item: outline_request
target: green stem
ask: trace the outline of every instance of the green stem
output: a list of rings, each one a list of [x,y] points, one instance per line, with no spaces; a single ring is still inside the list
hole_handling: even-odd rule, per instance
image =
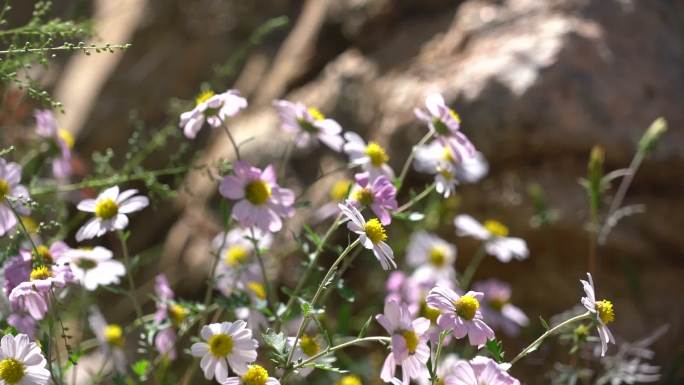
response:
[[[327,284],[329,282],[339,265],[344,259],[360,242],[358,238],[347,247],[334,262],[328,270],[318,287],[310,303],[311,309],[315,309],[319,299]],[[285,370],[281,379],[288,373],[288,370],[293,357],[296,346],[304,331],[309,321],[309,315],[305,315],[300,323],[300,324],[291,349],[288,355],[285,366]]]
[[[435,385],[439,379],[437,375],[437,369],[440,355],[443,347],[443,343],[446,337],[450,332],[448,331],[444,331],[440,333],[438,343],[432,367],[433,373],[432,372],[431,383],[433,385]]]
[[[471,260],[463,274],[460,280],[460,286],[462,290],[467,290],[472,280],[472,279],[486,255],[485,248],[485,244],[483,243],[478,250]]]
[[[31,244],[32,247],[35,254],[33,255],[38,256],[39,254],[37,248],[37,246],[34,241],[29,232],[26,228],[19,214],[11,203],[6,197],[5,199],[5,203],[11,211],[17,220],[19,224],[22,231],[28,239]]]
[[[142,320],[143,316],[142,309],[137,299],[136,294],[136,287],[133,276],[132,267],[130,261],[128,249],[126,242],[126,238],[122,230],[118,230],[117,233],[121,246],[124,259],[124,262],[126,266],[126,273],[129,286],[128,295],[132,303],[136,313],[137,319]]]
[[[592,317],[592,313],[588,311],[584,313],[566,320],[560,323],[554,327],[548,330],[544,333],[538,338],[529,345],[522,350],[510,363],[512,365],[522,358],[536,349],[543,341],[545,339],[564,327],[570,324],[584,320]]]
[[[125,49],[129,48],[130,44],[126,44],[120,45],[120,44],[100,46],[89,45],[62,44],[64,45],[53,47],[29,48],[20,48],[4,50],[0,50],[0,55],[11,54],[24,53],[47,52],[70,51],[80,50],[85,52],[86,51],[98,50],[119,49]]]
[[[341,349],[361,343],[373,341],[390,343],[391,339],[390,337],[376,336],[371,337],[357,338],[356,339],[349,341],[330,347],[307,359],[299,363],[294,365],[292,369],[295,370],[302,367],[314,362],[321,357]]]
[[[416,148],[425,144],[429,140],[431,139],[434,134],[431,130],[414,146],[412,148],[411,152],[408,157],[403,166],[400,174],[398,179],[398,183],[397,192],[401,189],[404,183],[404,180],[407,174],[411,164],[415,156]]]
[[[114,185],[123,183],[134,180],[141,180],[153,177],[180,174],[187,171],[192,167],[184,166],[177,167],[169,168],[153,171],[149,171],[128,175],[117,175],[110,177],[99,179],[91,180],[65,185],[46,186],[34,188],[30,190],[30,195],[37,195],[56,192],[67,192],[84,188],[94,188]]]
[[[237,144],[229,130],[226,124],[222,124],[221,126],[228,137],[233,148],[236,156],[237,160],[241,160],[241,156],[239,150],[239,148]]]
[[[266,293],[267,305],[271,310],[275,318],[277,323],[279,323],[279,316],[277,312],[277,301],[275,293],[274,293],[267,277],[265,264],[263,260],[256,236],[253,228],[250,228],[251,237],[251,241],[253,245],[255,252],[256,257],[259,264]]]
[[[396,213],[400,213],[408,209],[420,201],[425,198],[435,189],[436,185],[434,182],[427,187],[420,193],[413,198],[408,202],[400,207],[394,212]]]

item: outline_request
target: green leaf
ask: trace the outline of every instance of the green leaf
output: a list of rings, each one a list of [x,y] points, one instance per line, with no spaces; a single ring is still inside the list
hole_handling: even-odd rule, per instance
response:
[[[147,373],[150,366],[150,361],[149,361],[145,359],[142,359],[137,361],[131,366],[132,370],[137,377],[142,381],[146,380]]]
[[[265,345],[273,349],[276,353],[280,354],[284,354],[286,352],[287,340],[285,335],[283,332],[277,333],[271,329],[269,329],[264,333],[262,333],[262,337]]]
[[[541,323],[545,330],[549,330],[550,328],[548,324],[543,318],[542,316],[539,316],[539,319]]]
[[[504,353],[502,349],[502,342],[498,340],[492,339],[493,340],[488,340],[485,346],[487,350],[495,361],[498,363],[504,362]]]
[[[370,324],[373,319],[373,318],[372,314],[363,325],[357,337],[360,338],[362,338],[366,336],[368,328],[369,328]]]
[[[310,366],[308,365],[305,366],[309,367],[313,367],[314,368],[332,372],[339,373],[341,374],[348,373],[348,371],[334,367],[330,365],[323,363],[316,363]]]

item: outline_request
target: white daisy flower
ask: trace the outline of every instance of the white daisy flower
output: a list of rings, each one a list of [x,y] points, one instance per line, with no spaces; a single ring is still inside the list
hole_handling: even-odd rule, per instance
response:
[[[244,285],[242,277],[249,268],[254,260],[254,245],[250,239],[252,236],[252,230],[241,228],[235,228],[226,233],[220,233],[212,240],[212,249],[217,250],[220,260],[216,269],[215,276],[217,283],[216,287],[226,296],[230,296],[235,289],[242,289]],[[254,228],[254,236],[257,240],[258,245],[261,249],[270,247],[273,238],[271,233]]]
[[[58,262],[64,264],[68,264],[71,269],[75,280],[88,290],[93,291],[100,285],[118,284],[121,278],[125,273],[125,266],[120,262],[113,259],[113,255],[111,251],[101,246],[97,246],[91,250],[83,249],[72,249],[65,252]]]
[[[139,191],[134,189],[126,190],[120,193],[118,186],[113,186],[100,193],[96,199],[87,199],[80,202],[77,207],[80,211],[95,213],[95,217],[90,220],[77,231],[76,240],[80,242],[84,240],[102,236],[107,232],[117,230],[121,230],[127,227],[129,221],[126,215],[141,210],[149,205],[149,199],[144,196],[133,196]]]
[[[407,251],[406,260],[409,265],[417,268],[413,276],[419,282],[423,282],[427,280],[433,281],[436,279],[453,280],[455,277],[454,263],[456,259],[457,251],[455,246],[449,243],[433,234],[423,231],[419,231],[412,234]]]
[[[201,93],[196,99],[196,105],[192,110],[185,112],[180,115],[180,125],[183,129],[185,136],[190,139],[194,139],[203,126],[206,120],[207,124],[214,128],[221,126],[229,117],[233,117],[241,110],[247,107],[247,100],[240,95],[239,91],[235,90],[229,90],[220,94],[215,94],[212,90],[208,90]]]
[[[361,166],[364,170],[369,172],[371,180],[380,175],[384,175],[391,179],[395,176],[394,172],[388,164],[389,158],[384,148],[377,143],[372,141],[367,143],[357,134],[353,132],[346,132],[344,135],[346,142],[343,147],[343,151],[350,157],[351,164],[357,166]]]
[[[426,145],[416,147],[414,167],[417,171],[424,173],[435,175],[436,188],[437,192],[447,198],[455,191],[455,186],[461,183],[474,183],[482,179],[487,174],[489,166],[484,157],[481,153],[477,152],[471,157],[467,157],[459,158],[454,156],[452,150],[440,141],[436,140]]]
[[[246,327],[246,323],[240,319],[234,322],[215,323],[204,326],[201,331],[201,338],[207,342],[199,342],[192,345],[191,350],[192,355],[196,357],[202,357],[200,365],[203,370],[205,378],[209,380],[215,377],[218,382],[223,383],[228,379],[228,367],[238,374],[245,374],[249,371],[248,364],[256,360],[258,343],[252,336],[252,331]]]
[[[529,251],[526,243],[523,239],[515,237],[508,237],[509,230],[506,226],[499,222],[494,220],[486,220],[483,226],[472,217],[468,215],[458,215],[454,221],[457,235],[462,236],[471,236],[485,242],[485,249],[488,254],[496,256],[500,261],[505,263],[509,262],[514,258],[520,260],[526,259],[529,255]]]
[[[601,356],[604,357],[607,350],[607,344],[610,343],[615,344],[615,339],[606,325],[613,322],[615,318],[615,314],[613,309],[613,305],[611,301],[603,299],[598,301],[596,300],[594,284],[591,274],[587,272],[588,281],[580,280],[583,286],[586,296],[581,299],[581,303],[592,313],[596,316],[597,327],[601,343]]]
[[[230,377],[220,383],[223,385],[280,385],[280,382],[275,377],[270,377],[268,371],[260,365],[250,365],[247,371],[241,377]]]
[[[6,333],[0,342],[0,384],[5,385],[46,385],[50,377],[50,373],[46,368],[47,362],[43,356],[40,349],[37,344],[30,341],[27,335],[23,334],[19,334],[15,336]]]
[[[341,135],[342,127],[334,120],[328,118],[316,108],[312,107],[308,107],[299,102],[292,102],[285,100],[276,100],[272,103],[276,108],[281,121],[281,126],[284,131],[291,133],[295,135],[294,141],[297,147],[304,148],[310,147],[318,141],[320,141],[335,151],[341,151],[344,140]]]
[[[338,206],[342,212],[349,220],[347,226],[349,230],[359,235],[360,243],[367,249],[372,250],[375,256],[381,264],[384,270],[394,269],[397,266],[393,258],[393,251],[386,242],[387,236],[384,228],[377,218],[373,218],[366,222],[360,212],[351,203],[345,203]]]
[[[118,373],[126,373],[127,363],[124,350],[125,341],[123,328],[117,324],[108,324],[105,319],[97,308],[93,307],[88,318],[91,328],[99,344],[106,361],[111,361],[115,369]]]

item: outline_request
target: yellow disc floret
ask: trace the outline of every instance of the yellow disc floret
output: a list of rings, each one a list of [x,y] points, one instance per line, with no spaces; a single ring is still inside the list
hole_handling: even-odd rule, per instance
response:
[[[47,246],[41,244],[36,247],[33,254],[34,254],[34,258],[38,260],[40,262],[48,263],[52,263],[53,259],[49,249]]]
[[[250,365],[247,371],[242,375],[241,380],[243,385],[265,385],[269,377],[268,373],[266,369],[259,365]]]
[[[314,120],[319,121],[323,120],[326,118],[324,114],[319,110],[318,109],[313,107],[309,107],[307,111],[309,111],[308,112]]]
[[[365,149],[365,153],[370,159],[371,164],[376,167],[379,167],[389,161],[389,157],[381,146],[375,142],[370,141]]]
[[[7,384],[12,385],[19,383],[23,379],[25,375],[25,371],[24,366],[21,362],[13,358],[6,358],[0,361],[0,380]]]
[[[449,114],[454,120],[460,124],[461,123],[461,119],[458,113],[453,110],[454,109],[449,109]]]
[[[425,301],[422,301],[421,304],[420,308],[420,312],[421,316],[431,321],[432,324],[436,324],[438,318],[440,314],[440,310],[429,306]]]
[[[256,180],[247,184],[245,191],[245,198],[252,204],[257,206],[265,204],[271,196],[272,192],[271,188],[269,184],[262,180]]]
[[[438,267],[441,267],[445,265],[447,257],[447,251],[443,247],[435,246],[431,248],[428,259],[431,264]]]
[[[367,222],[364,227],[364,231],[367,236],[371,241],[374,245],[387,239],[387,236],[384,228],[380,222],[377,218],[373,218]]]
[[[605,300],[595,301],[595,307],[597,312],[600,319],[604,324],[608,324],[614,321],[615,315],[612,302]]]
[[[476,298],[471,295],[464,295],[454,302],[454,306],[459,317],[460,317],[466,320],[472,320],[480,306],[479,302]]]
[[[365,206],[367,206],[373,203],[374,198],[372,193],[369,189],[365,188],[360,188],[355,191],[353,195],[353,199],[358,202]]]
[[[234,344],[232,337],[226,334],[215,334],[209,338],[208,343],[210,352],[213,356],[218,357],[225,357],[229,355],[233,350]]]
[[[112,219],[114,217],[118,214],[118,205],[113,199],[109,198],[104,199],[100,200],[96,203],[95,210],[95,215],[100,218],[106,220]]]
[[[30,275],[30,280],[32,281],[37,280],[41,280],[46,279],[53,276],[53,274],[48,266],[44,265],[43,265],[35,267],[31,272]]]
[[[264,285],[256,281],[252,281],[247,284],[247,287],[260,299],[265,300],[267,294]]]
[[[329,194],[330,198],[334,201],[340,202],[344,200],[347,196],[350,187],[352,183],[349,179],[341,179],[336,182],[331,189]]]
[[[225,264],[231,267],[235,267],[244,263],[247,259],[249,255],[249,251],[245,246],[235,245],[228,248],[225,253]]]
[[[486,220],[484,223],[484,227],[491,233],[496,236],[501,237],[505,237],[509,234],[509,230],[508,229],[505,225],[498,221],[494,220]]]
[[[413,331],[411,330],[406,330],[401,333],[405,341],[408,350],[410,354],[416,353],[415,352],[419,343],[419,338],[417,334]]]
[[[188,314],[188,310],[183,306],[179,304],[171,304],[168,308],[168,314],[174,325],[179,325],[186,318]]]
[[[115,324],[110,324],[105,327],[104,334],[105,341],[111,346],[123,347],[124,343],[123,333],[123,329],[119,325]]]
[[[10,186],[8,181],[0,178],[0,201],[3,201],[10,192]]]
[[[358,376],[354,375],[346,375],[341,378],[340,379],[335,385],[362,385],[362,381],[361,380]]]
[[[59,129],[58,132],[58,137],[65,143],[68,148],[73,148],[75,142],[74,138],[70,132],[64,129]]]
[[[195,100],[197,105],[201,104],[201,103],[205,102],[213,96],[216,94],[211,90],[205,90],[198,95]]]
[[[320,346],[317,341],[315,337],[310,336],[306,335],[302,335],[299,342],[300,347],[303,353],[310,357],[316,355],[320,350]]]

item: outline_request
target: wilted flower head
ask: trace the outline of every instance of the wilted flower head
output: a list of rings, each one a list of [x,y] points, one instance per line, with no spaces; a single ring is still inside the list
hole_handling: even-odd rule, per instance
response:
[[[20,185],[22,169],[18,163],[11,162],[7,162],[0,157],[0,237],[3,236],[17,225],[18,221],[16,216],[12,209],[22,215],[28,215],[30,211],[25,204],[29,197],[28,190],[22,185]]]
[[[615,315],[612,302],[605,299],[596,301],[594,284],[591,274],[587,272],[588,281],[580,280],[586,295],[586,297],[581,298],[581,303],[593,314],[595,315],[595,320],[597,324],[597,328],[601,342],[601,356],[605,356],[607,349],[607,344],[610,343],[615,344],[615,340],[607,325],[613,322],[615,318]]]
[[[80,242],[84,240],[99,237],[110,231],[121,230],[125,229],[130,221],[126,215],[141,210],[149,205],[149,199],[144,196],[136,195],[139,190],[131,189],[119,192],[119,186],[113,186],[100,193],[96,199],[86,199],[80,202],[77,207],[81,211],[94,213],[95,217],[91,219],[79,229],[76,235],[76,240]]]
[[[343,147],[344,152],[350,157],[350,161],[352,165],[359,166],[370,173],[370,177],[374,178],[380,175],[384,175],[391,179],[394,179],[394,172],[388,164],[389,158],[384,148],[377,143],[372,141],[367,144],[359,135],[353,132],[346,132],[344,135],[346,142]]]
[[[494,220],[487,220],[483,225],[476,221],[472,216],[462,214],[457,216],[454,220],[457,235],[462,236],[471,236],[485,242],[485,249],[488,254],[496,256],[500,261],[505,263],[509,262],[514,258],[521,260],[526,259],[529,254],[526,242],[523,239],[514,237],[508,237],[509,230],[506,226],[499,222]]]
[[[438,319],[438,324],[442,330],[452,330],[454,337],[458,339],[464,338],[467,334],[471,345],[480,347],[484,345],[488,339],[494,339],[494,333],[490,327],[484,322],[480,308],[480,302],[483,298],[483,293],[470,291],[461,296],[449,288],[438,286],[431,290],[427,298],[427,304],[432,307],[440,310],[441,314]]]
[[[393,258],[393,252],[389,245],[385,242],[387,238],[385,230],[380,221],[376,217],[366,222],[360,212],[351,204],[346,204],[339,204],[339,208],[349,221],[347,225],[349,230],[359,235],[359,242],[367,249],[372,250],[384,270],[388,270],[392,268],[396,268],[396,264]]]
[[[376,319],[390,335],[392,340],[391,351],[384,362],[380,377],[385,382],[394,382],[396,366],[400,365],[402,369],[402,383],[406,385],[412,379],[418,378],[421,374],[421,369],[430,357],[430,350],[427,345],[427,339],[426,332],[430,325],[430,321],[424,318],[418,318],[413,320],[407,307],[394,301],[385,302],[384,314],[377,315]]]
[[[238,200],[232,210],[232,215],[244,228],[256,227],[264,231],[278,232],[282,227],[282,218],[288,218],[294,215],[294,204],[295,196],[292,190],[280,187],[277,183],[275,170],[271,164],[262,171],[245,161],[235,161],[234,166],[235,175],[227,175],[220,184],[219,190],[222,196],[232,200]]]
[[[277,100],[272,103],[276,108],[281,121],[281,127],[285,131],[296,135],[294,141],[298,147],[308,147],[318,139],[329,147],[335,151],[341,151],[344,141],[341,135],[342,129],[340,125],[334,120],[326,118],[318,109],[311,107],[307,108],[304,104],[297,102],[294,103],[286,100]]]
[[[190,111],[185,112],[180,115],[180,126],[184,129],[184,134],[187,138],[194,139],[206,121],[210,126],[215,128],[221,126],[225,122],[227,118],[235,116],[240,110],[247,107],[247,100],[241,96],[237,90],[229,90],[220,94],[216,94],[212,91],[207,90],[201,93],[196,99],[196,106]]]
[[[391,224],[391,212],[397,210],[396,188],[386,176],[381,175],[371,180],[369,172],[364,172],[355,175],[356,184],[351,191],[349,201],[359,208],[370,207],[375,214],[384,226]]]
[[[482,305],[482,312],[487,322],[495,328],[500,328],[507,334],[515,336],[519,333],[520,328],[529,325],[529,319],[521,309],[515,306],[510,303],[511,293],[511,289],[510,285],[496,279],[490,279],[473,283],[473,290],[483,292],[485,301]]]

